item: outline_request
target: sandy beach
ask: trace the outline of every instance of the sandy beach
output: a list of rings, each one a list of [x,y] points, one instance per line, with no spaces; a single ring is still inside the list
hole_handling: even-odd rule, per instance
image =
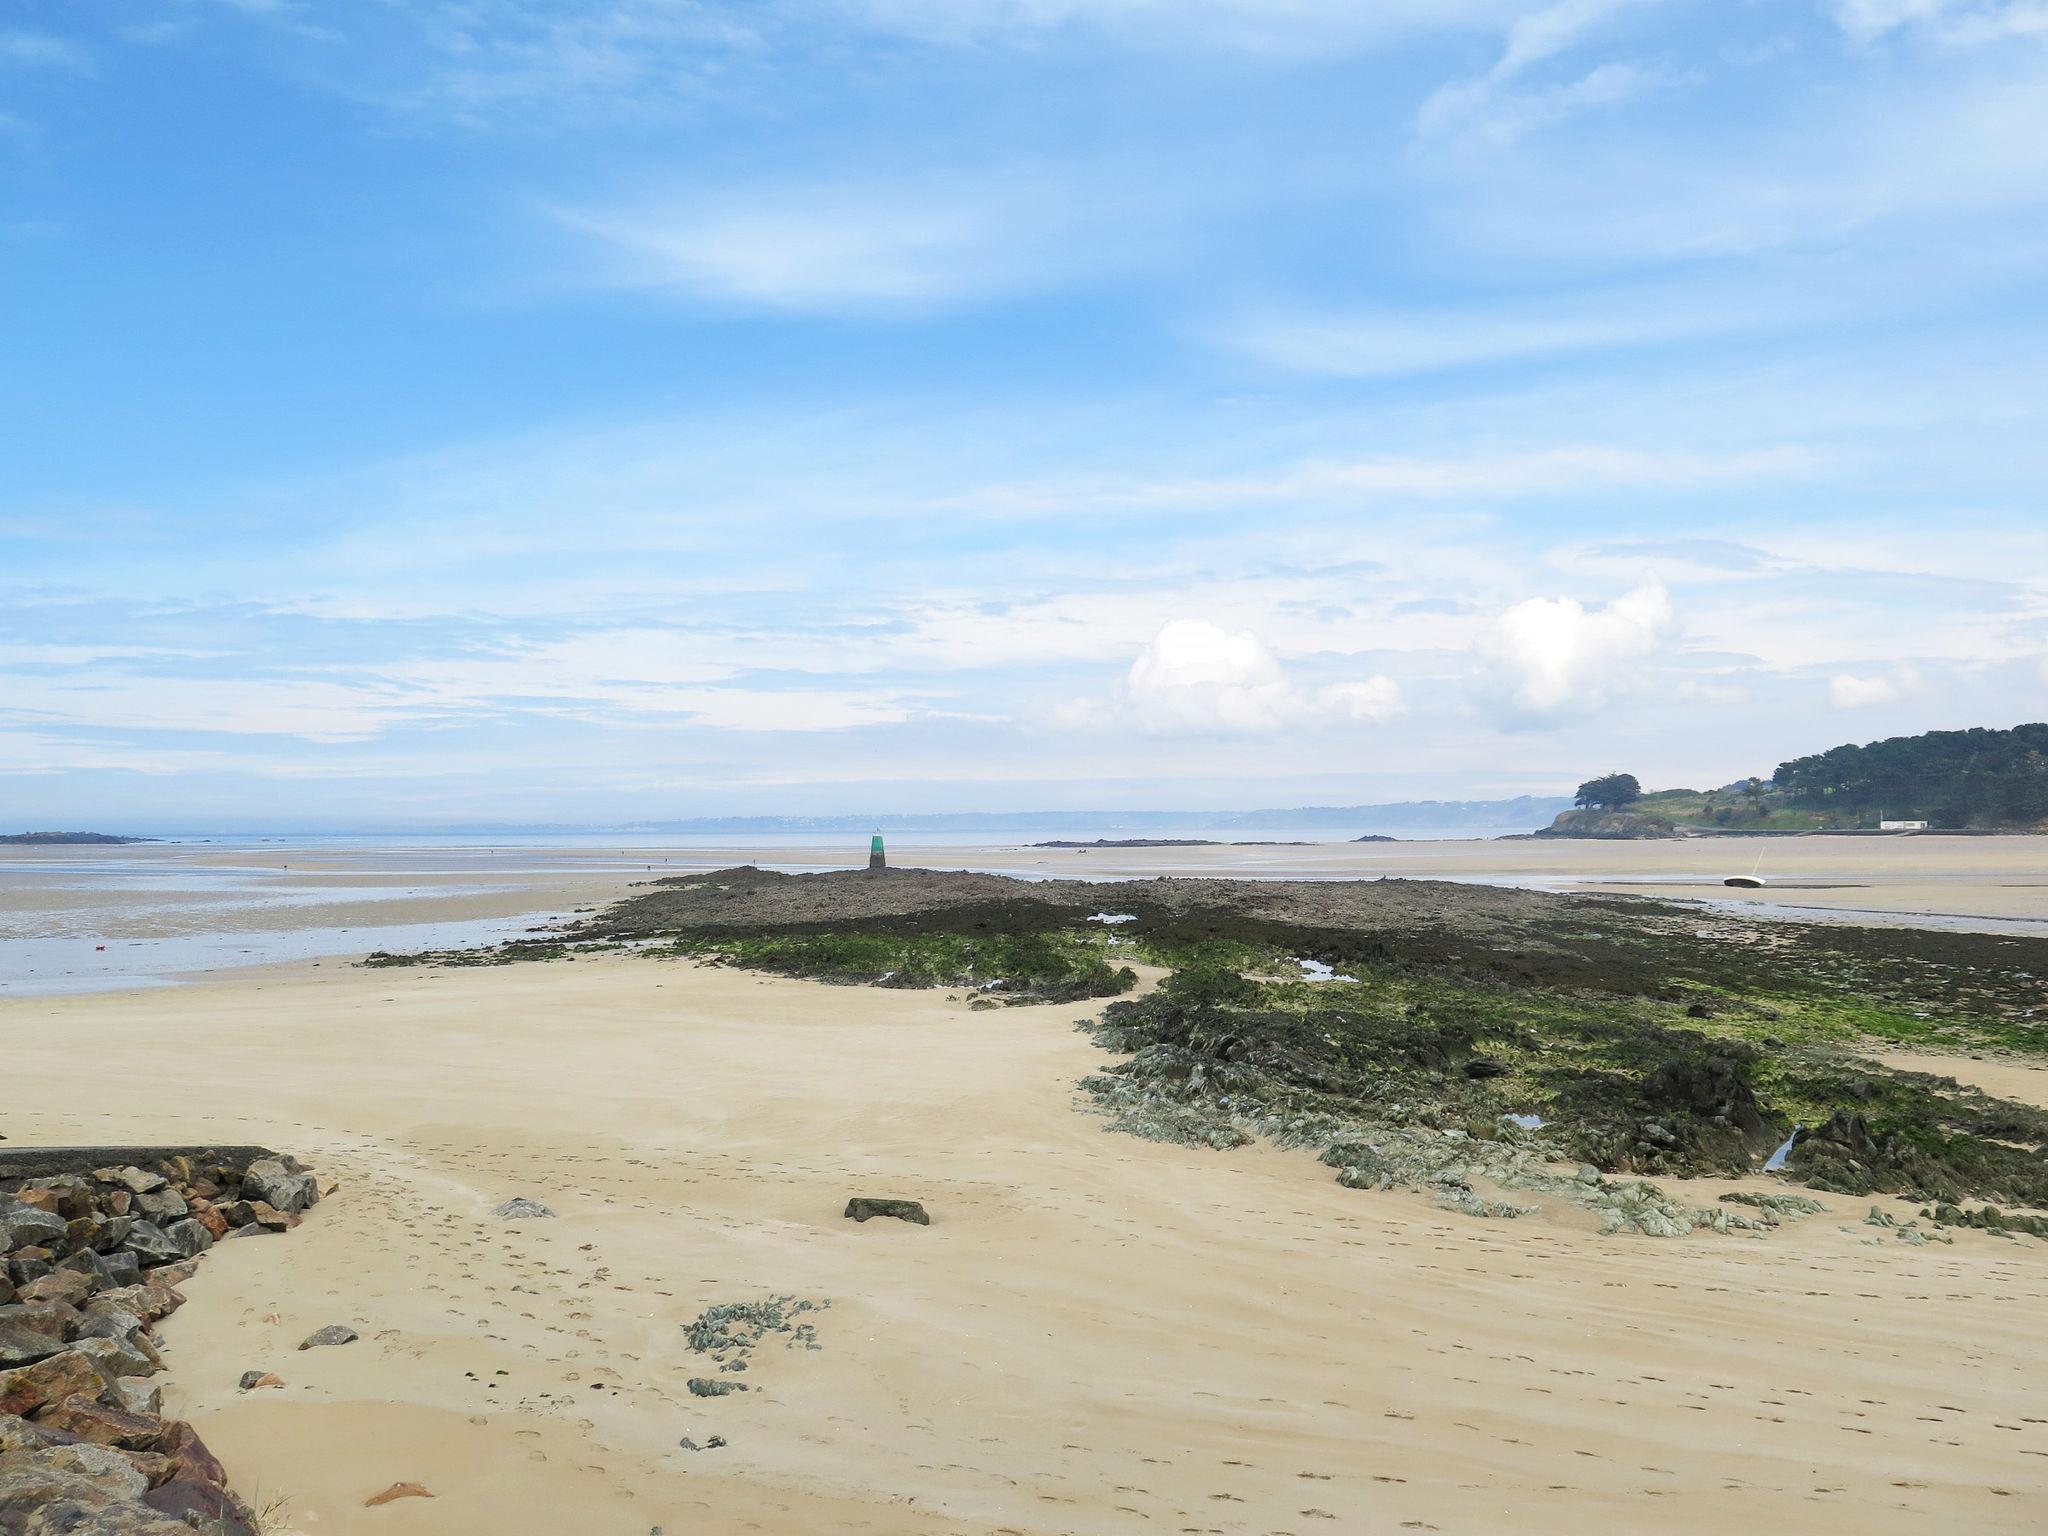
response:
[[[1086,1004],[972,1012],[954,995],[837,988],[673,962],[610,957],[473,971],[268,968],[162,992],[0,1002],[21,1094],[6,1127],[15,1141],[256,1139],[302,1155],[339,1186],[295,1234],[226,1244],[208,1257],[165,1333],[171,1411],[190,1417],[279,1530],[319,1536],[372,1532],[921,1532],[1718,1531],[1756,1522],[1822,1531],[2036,1531],[2048,1489],[2048,1418],[2039,1405],[2048,1268],[2040,1243],[1960,1231],[1953,1246],[1902,1247],[1860,1223],[1869,1202],[1828,1196],[1829,1214],[1758,1237],[1600,1238],[1575,1210],[1493,1223],[1440,1212],[1418,1196],[1346,1191],[1306,1152],[1200,1152],[1109,1135],[1075,1107],[1074,1082],[1104,1058],[1073,1026]],[[683,1326],[710,1305],[779,1295],[819,1301],[817,1351],[764,1347],[734,1397],[695,1399]],[[854,1193],[922,1199],[931,1227],[841,1218]],[[359,1329],[358,1345],[300,1354],[294,1343],[331,1321]],[[547,1201],[557,1218],[507,1224],[490,1207],[515,1194]],[[363,1507],[395,1481],[421,1482],[436,1496]],[[274,1369],[285,1388],[238,1393],[243,1369]]]

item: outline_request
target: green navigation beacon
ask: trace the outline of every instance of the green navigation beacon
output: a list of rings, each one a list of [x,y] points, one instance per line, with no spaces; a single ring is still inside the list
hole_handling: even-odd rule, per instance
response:
[[[872,836],[868,867],[871,871],[886,869],[883,838],[879,833]]]

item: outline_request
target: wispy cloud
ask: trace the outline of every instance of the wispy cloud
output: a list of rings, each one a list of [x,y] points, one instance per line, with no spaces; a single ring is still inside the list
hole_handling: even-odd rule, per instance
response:
[[[2013,38],[2048,38],[2048,5],[2038,0],[1833,0],[1829,8],[1842,28],[1852,36],[1867,41],[1901,30],[1917,32],[1953,44],[1975,44]]]
[[[91,73],[94,67],[90,52],[75,40],[46,32],[0,28],[0,69],[55,69],[78,73]]]
[[[1483,76],[1437,88],[1424,102],[1417,116],[1417,130],[1426,138],[1458,137],[1496,147],[1585,111],[1629,101],[1668,78],[1661,67],[1607,60],[1567,80],[1525,86],[1524,79],[1540,66],[1572,50],[1625,12],[1656,4],[1663,0],[1553,0],[1522,13],[1508,30],[1500,56]]]
[[[1026,170],[996,171],[972,178],[910,178],[885,185],[837,179],[802,186],[728,191],[591,208],[560,207],[549,210],[562,226],[603,246],[597,281],[690,295],[709,302],[802,311],[927,309],[995,292],[1040,287],[1077,267],[1115,259],[1100,241],[1086,245],[1074,239],[1085,216],[1073,180]]]

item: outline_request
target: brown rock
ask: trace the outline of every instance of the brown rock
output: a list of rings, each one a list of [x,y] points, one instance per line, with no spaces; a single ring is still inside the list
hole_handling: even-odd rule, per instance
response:
[[[376,1507],[404,1498],[431,1498],[436,1497],[420,1483],[407,1481],[395,1483],[364,1501],[364,1507]]]
[[[239,1199],[218,1203],[216,1208],[228,1226],[236,1228],[246,1226],[255,1220],[255,1213],[252,1202]]]
[[[217,1240],[225,1236],[229,1228],[228,1224],[211,1202],[202,1198],[195,1197],[192,1204],[191,1219],[196,1220]]]
[[[54,1215],[61,1215],[59,1196],[55,1190],[44,1188],[24,1188],[14,1192],[14,1198],[23,1204]]]
[[[133,1204],[133,1196],[126,1189],[117,1189],[105,1192],[101,1203],[108,1214],[118,1216],[130,1215]]]
[[[227,1476],[223,1468],[188,1422],[173,1421],[164,1426],[159,1449],[178,1464],[178,1476],[218,1486],[226,1484]]]
[[[178,1473],[142,1496],[142,1504],[177,1523],[166,1529],[187,1535],[195,1529],[209,1536],[259,1536],[254,1517],[238,1497],[220,1486],[193,1478]]]
[[[15,1414],[27,1417],[44,1406],[81,1394],[89,1400],[103,1390],[105,1382],[94,1361],[75,1351],[67,1351],[26,1366],[0,1373],[0,1414]]]
[[[35,1422],[58,1429],[92,1443],[126,1450],[147,1451],[159,1449],[165,1426],[157,1419],[131,1413],[99,1403],[95,1395],[75,1393],[58,1401],[46,1403],[34,1416]]]
[[[239,1380],[239,1388],[246,1391],[264,1388],[282,1388],[286,1383],[273,1373],[251,1370],[243,1373]]]
[[[19,1295],[24,1303],[60,1302],[75,1306],[92,1294],[96,1287],[96,1276],[71,1269],[59,1269],[19,1287]]]

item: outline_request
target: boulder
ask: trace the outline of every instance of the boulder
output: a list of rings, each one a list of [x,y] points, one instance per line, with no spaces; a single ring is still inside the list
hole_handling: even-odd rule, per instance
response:
[[[100,1268],[109,1287],[118,1288],[132,1286],[140,1283],[142,1277],[140,1260],[132,1253],[124,1249],[100,1256]]]
[[[68,1239],[68,1222],[58,1214],[26,1204],[11,1196],[0,1196],[0,1251],[10,1251],[32,1246],[61,1247]]]
[[[49,1250],[32,1246],[18,1250],[6,1259],[7,1272],[12,1282],[17,1288],[50,1273],[54,1266],[54,1256]]]
[[[843,1214],[847,1218],[864,1223],[872,1217],[888,1217],[919,1225],[929,1225],[929,1217],[919,1202],[903,1199],[856,1197],[850,1199]]]
[[[99,1288],[99,1277],[90,1262],[92,1255],[85,1257],[85,1272],[60,1266],[50,1273],[18,1288],[22,1302],[31,1303],[56,1301],[76,1306]]]
[[[63,1302],[17,1303],[0,1309],[0,1326],[18,1327],[45,1334],[60,1341],[76,1332],[81,1322],[79,1310]]]
[[[108,1390],[108,1395],[116,1406],[132,1414],[160,1416],[162,1411],[162,1391],[160,1386],[139,1376],[118,1379]]]
[[[104,1289],[78,1312],[78,1337],[85,1339],[133,1339],[143,1328],[142,1316],[114,1300],[107,1300]]]
[[[161,1453],[173,1459],[177,1466],[177,1475],[219,1487],[225,1485],[227,1478],[225,1470],[190,1424],[183,1421],[174,1421],[165,1426],[160,1447]]]
[[[15,1414],[26,1417],[49,1404],[83,1394],[88,1400],[103,1390],[106,1382],[95,1361],[75,1350],[67,1350],[25,1366],[0,1373],[0,1414]]]
[[[158,1227],[149,1221],[137,1221],[126,1241],[125,1248],[144,1266],[173,1262],[189,1256]]]
[[[292,1171],[279,1159],[263,1158],[251,1162],[243,1175],[242,1192],[245,1199],[264,1202],[280,1212],[291,1213],[306,1209],[318,1200],[317,1186],[312,1174]]]
[[[244,1371],[239,1379],[238,1386],[240,1390],[246,1391],[264,1388],[281,1388],[285,1385],[284,1381],[273,1373],[255,1370]]]
[[[165,1229],[165,1235],[186,1257],[194,1257],[211,1247],[215,1239],[208,1227],[195,1219],[187,1218],[176,1222]]]
[[[93,1394],[77,1393],[41,1407],[34,1416],[36,1422],[68,1433],[95,1444],[140,1451],[156,1450],[160,1444],[164,1426],[156,1418],[130,1413],[97,1401],[98,1383]]]
[[[125,1215],[117,1216],[88,1215],[75,1218],[70,1222],[68,1236],[74,1249],[86,1249],[103,1254],[118,1250],[126,1240],[134,1225],[133,1219]]]
[[[9,1453],[0,1469],[0,1530],[18,1536],[32,1528],[30,1522],[43,1522],[39,1530],[76,1531],[93,1536],[95,1516],[122,1503],[117,1494],[91,1475],[41,1461],[43,1447]],[[52,1526],[46,1523],[55,1516],[66,1522]]]
[[[185,1219],[189,1210],[187,1201],[175,1191],[167,1187],[161,1190],[137,1195],[134,1201],[134,1211],[142,1217],[159,1225]]]
[[[355,1330],[345,1325],[328,1325],[317,1330],[297,1346],[302,1351],[318,1347],[338,1346],[354,1342],[360,1337]]]
[[[14,1325],[0,1324],[0,1369],[12,1369],[31,1364],[63,1351],[65,1346],[61,1339]]]
[[[216,1207],[206,1200],[195,1200],[191,1207],[191,1219],[200,1223],[215,1240],[224,1237],[230,1228]]]
[[[12,1198],[22,1204],[54,1214],[61,1214],[59,1195],[54,1189],[42,1187],[26,1187],[14,1191]]]
[[[259,1536],[255,1518],[238,1497],[218,1483],[205,1481],[181,1471],[144,1494],[142,1504],[168,1521],[162,1527],[165,1536],[189,1536],[196,1530],[211,1536]],[[157,1526],[137,1527],[137,1536],[156,1536]]]
[[[0,1264],[0,1306],[11,1305],[17,1300],[18,1292],[4,1264]]]
[[[125,1189],[136,1196],[163,1189],[168,1182],[163,1175],[132,1166],[94,1170],[93,1177],[98,1181]]]
[[[228,1228],[239,1228],[247,1225],[255,1221],[255,1212],[250,1201],[239,1199],[218,1204],[215,1209]]]
[[[105,1381],[110,1384],[124,1377],[146,1377],[156,1374],[161,1367],[161,1356],[138,1334],[134,1339],[111,1337],[81,1338],[72,1347],[95,1363]]]
[[[149,1478],[129,1456],[119,1450],[87,1442],[51,1446],[27,1453],[36,1465],[91,1478],[112,1497],[123,1500],[139,1500],[149,1487]]]

